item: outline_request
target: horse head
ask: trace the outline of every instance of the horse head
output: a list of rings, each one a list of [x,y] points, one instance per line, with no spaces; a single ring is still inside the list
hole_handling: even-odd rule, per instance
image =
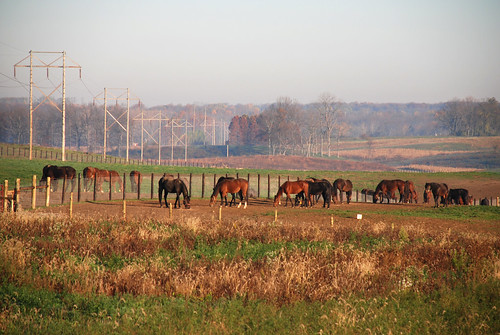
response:
[[[190,209],[190,197],[188,196],[183,199],[183,203],[186,209]]]

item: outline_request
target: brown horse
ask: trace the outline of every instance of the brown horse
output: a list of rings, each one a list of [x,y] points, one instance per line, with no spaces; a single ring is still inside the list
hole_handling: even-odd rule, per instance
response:
[[[302,192],[304,193],[306,206],[308,206],[311,202],[309,191],[309,183],[306,181],[300,180],[298,181],[287,181],[281,185],[274,199],[274,207],[278,206],[281,197],[284,192],[286,195],[286,199],[285,208],[287,205],[289,199],[293,208],[294,204],[289,194],[298,194]]]
[[[447,184],[443,183],[436,183],[432,182],[430,183],[426,183],[425,186],[425,191],[427,194],[428,199],[430,199],[430,197],[431,191],[434,198],[435,206],[433,207],[438,207],[440,203],[444,203],[444,206],[447,207],[448,201],[447,199],[449,190]]]
[[[95,177],[96,189],[98,191],[103,192],[102,187],[103,182],[111,182],[111,188],[116,183],[120,184],[119,185],[119,191],[120,193],[123,189],[123,182],[118,173],[117,171],[111,170],[96,169],[95,173]]]
[[[333,183],[332,194],[333,202],[336,203],[338,202],[337,191],[337,189],[340,193],[340,203],[342,204],[343,200],[343,196],[342,192],[346,192],[347,204],[349,204],[351,199],[353,186],[351,181],[347,179],[348,180],[346,180],[339,178],[340,179],[336,179]]]
[[[138,185],[143,183],[142,182],[143,178],[142,174],[138,171],[137,171],[133,170],[135,171],[131,171],[129,176],[131,184],[131,188],[132,192],[137,192],[138,190]]]
[[[413,200],[415,200],[415,203],[418,203],[418,197],[417,192],[416,192],[414,183],[410,180],[406,180],[405,182],[404,189],[404,201],[405,203],[410,202],[408,203],[413,203]]]
[[[400,198],[399,202],[401,202],[403,198],[404,194],[404,181],[398,179],[394,180],[382,180],[377,186],[374,192],[373,197],[373,203],[376,203],[379,199],[382,204],[384,194],[387,198],[389,204],[391,199],[396,199],[395,194],[396,190],[400,192]]]
[[[89,166],[90,167],[85,167],[83,170],[83,180],[84,192],[88,192],[91,188],[93,181],[94,183],[95,178],[95,174],[97,169]]]
[[[57,191],[58,187],[58,180],[63,179],[70,181],[71,185],[71,192],[73,192],[75,184],[76,171],[73,167],[67,166],[46,165],[43,169],[42,177],[40,180],[40,185],[46,185],[47,179],[49,176],[51,180],[51,184],[53,191]]]
[[[240,196],[240,202],[238,206],[239,209],[244,198],[245,202],[244,207],[246,209],[248,202],[248,191],[249,185],[248,181],[244,179],[239,178],[237,179],[225,179],[220,181],[215,187],[211,196],[210,201],[210,206],[213,206],[217,199],[217,195],[220,194],[221,196],[221,207],[223,204],[223,200],[227,195],[229,193],[238,193]]]

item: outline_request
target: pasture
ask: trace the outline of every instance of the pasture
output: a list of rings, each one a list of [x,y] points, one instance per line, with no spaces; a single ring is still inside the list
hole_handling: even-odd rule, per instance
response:
[[[73,205],[71,219],[68,204],[45,207],[0,215],[0,332],[17,334],[78,333],[186,334],[295,333],[301,334],[420,333],[492,334],[500,331],[500,206],[454,206],[435,208],[421,201],[424,184],[429,181],[447,182],[451,187],[467,187],[475,197],[496,197],[500,188],[500,174],[493,172],[422,173],[346,171],[287,171],[189,168],[64,162],[80,172],[88,165],[117,170],[121,174],[137,169],[145,175],[141,200],[127,200],[125,220],[120,193],[111,201],[85,199]],[[311,176],[333,180],[340,177],[352,180],[355,189],[374,188],[381,179],[412,179],[415,183],[420,200],[418,204],[378,204],[358,202],[331,205],[330,209],[322,209],[322,202],[310,208],[273,207],[272,198],[277,191],[278,177],[283,181]],[[271,199],[267,199],[266,184],[259,199],[250,198],[247,209],[209,207],[210,186],[202,199],[199,189],[200,173],[205,173],[211,187],[212,175],[251,176],[250,187],[256,189],[257,174],[270,175],[272,183]],[[150,199],[151,172],[159,178],[165,171],[185,177],[196,173],[190,209],[168,209],[159,205],[155,188]],[[29,187],[32,174],[41,175],[42,166],[49,163],[63,165],[59,162],[1,159],[0,177],[13,183],[17,177]]]
[[[277,220],[270,199],[251,199],[248,209],[222,208],[219,222],[218,207],[208,207],[208,199],[193,199],[191,209],[175,209],[170,218],[168,209],[160,208],[156,200],[127,201],[127,220],[121,219],[121,201],[99,203],[87,202],[73,205],[73,219],[68,219],[68,205],[0,215],[0,271],[2,275],[0,329],[8,333],[275,333],[348,333],[430,333],[487,334],[500,332],[499,306],[500,278],[499,207],[471,206],[453,206],[435,209],[428,205],[354,203],[322,208],[318,205],[310,209],[277,207]]]

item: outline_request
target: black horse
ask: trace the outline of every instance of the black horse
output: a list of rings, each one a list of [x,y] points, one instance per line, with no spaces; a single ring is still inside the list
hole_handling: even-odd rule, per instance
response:
[[[71,192],[73,192],[75,184],[76,170],[72,167],[68,166],[64,166],[46,165],[43,169],[42,177],[40,180],[40,185],[46,185],[48,176],[50,178],[53,191],[57,191],[58,185],[58,179],[64,179],[71,181]]]
[[[190,198],[186,184],[179,178],[175,178],[171,175],[165,175],[159,180],[159,184],[158,193],[159,197],[160,209],[162,206],[162,195],[164,191],[164,198],[166,207],[168,207],[167,196],[168,193],[176,193],[176,199],[174,204],[174,208],[181,208],[180,199],[180,194],[183,193],[183,203],[186,209],[190,209]]]

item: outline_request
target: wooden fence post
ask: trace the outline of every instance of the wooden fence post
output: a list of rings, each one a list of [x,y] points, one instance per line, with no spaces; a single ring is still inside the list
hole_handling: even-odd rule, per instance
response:
[[[123,200],[127,199],[126,198],[126,173],[123,173],[123,191],[122,189],[123,196]],[[140,179],[140,176],[137,178]]]
[[[151,199],[153,199],[154,187],[154,173],[152,173],[151,176]]]
[[[16,211],[17,212],[20,208],[20,180],[18,177],[16,180],[15,196],[15,204],[14,211]]]
[[[189,195],[191,198],[192,194],[192,173],[190,173],[189,178]]]
[[[267,190],[268,191],[267,198],[270,199],[270,176],[268,173],[268,179],[267,177],[268,181]]]
[[[141,192],[141,184],[142,174],[140,174],[138,178],[137,187],[137,199],[140,200]]]
[[[80,202],[81,198],[81,173],[78,173],[78,177],[77,192],[77,202]]]
[[[64,204],[65,198],[66,181],[67,180],[66,175],[65,175],[63,179],[62,194],[61,200],[61,204]]]
[[[93,187],[94,185],[93,192],[93,201],[96,201],[96,196],[97,186],[96,188],[97,180],[97,174],[94,174],[93,180],[94,182]]]
[[[7,199],[8,193],[8,180],[4,180],[4,184],[3,197],[2,202],[3,200],[3,212],[6,212],[7,210],[8,203]],[[7,149],[8,151],[8,148]]]
[[[113,182],[112,179],[113,181],[113,179],[111,174],[110,172],[109,179],[109,199],[111,202],[112,198]]]
[[[50,194],[51,182],[51,178],[49,177],[47,177],[46,184],[46,193],[45,206],[48,207],[49,207],[50,203]]]
[[[258,187],[257,190],[257,198],[260,198],[260,175],[259,173],[257,177],[258,181],[257,186]]]
[[[33,175],[32,180],[32,195],[31,208],[34,209],[36,208],[36,175]]]
[[[205,175],[206,174],[202,173],[202,184],[201,188],[202,186],[201,193],[201,198],[204,198],[205,184]]]
[[[72,219],[73,211],[73,192],[70,192],[70,199],[69,214],[70,219]]]

